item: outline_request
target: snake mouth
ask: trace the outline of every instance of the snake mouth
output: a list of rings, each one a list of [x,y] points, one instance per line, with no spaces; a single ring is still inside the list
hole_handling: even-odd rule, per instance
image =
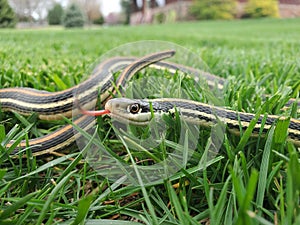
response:
[[[125,124],[127,123],[129,124],[143,126],[147,125],[149,122],[148,120],[144,121],[141,121],[133,117],[124,116],[124,114],[120,113],[119,105],[115,105],[110,101],[108,101],[105,105],[105,109],[103,110],[86,110],[81,107],[78,103],[78,101],[76,104],[78,108],[83,115],[94,116],[101,116],[108,115],[112,118],[116,120]]]
[[[134,125],[139,126],[144,126],[148,125],[150,121],[149,120],[143,121],[136,120],[135,118],[131,118],[124,116],[123,116],[120,114],[114,113],[110,113],[109,116],[113,119],[119,122],[126,124]]]
[[[132,100],[124,98],[119,98],[121,99],[111,99],[105,103],[105,110],[110,111],[109,116],[114,119],[125,124],[129,124],[133,125],[142,126],[148,125],[152,117],[151,118],[151,113],[141,113],[141,111],[132,113],[129,109],[131,105],[135,105],[136,104],[136,100]]]

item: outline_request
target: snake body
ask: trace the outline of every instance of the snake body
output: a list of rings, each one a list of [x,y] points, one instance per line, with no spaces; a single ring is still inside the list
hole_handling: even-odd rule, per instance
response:
[[[116,86],[124,85],[137,71],[142,69],[148,65],[169,57],[176,53],[172,50],[168,50],[157,53],[148,55],[144,57],[136,59],[131,57],[113,58],[99,65],[89,79],[78,85],[67,90],[53,93],[26,88],[9,88],[0,90],[0,102],[2,111],[13,111],[27,116],[36,111],[40,119],[49,120],[61,119],[63,117],[69,117],[79,114],[79,110],[73,108],[75,97],[80,101],[81,107],[88,109],[95,105],[99,92],[102,103],[107,100],[114,88],[113,81],[113,73],[125,67],[125,68],[117,80]],[[66,125],[61,128],[45,136],[31,139],[27,142],[24,140],[10,153],[14,155],[28,147],[35,156],[47,154],[63,150],[67,148],[74,143],[77,137],[74,133],[72,125]],[[94,118],[87,116],[81,116],[72,123],[88,130]],[[5,146],[9,148],[15,143],[12,141]]]
[[[106,102],[114,91],[113,76],[114,72],[122,70],[122,72],[118,78],[115,85],[117,87],[125,86],[127,81],[138,71],[148,66],[158,69],[166,70],[173,74],[178,71],[203,77],[211,87],[217,86],[218,89],[222,89],[225,81],[221,78],[206,72],[182,65],[168,62],[162,60],[173,56],[176,52],[172,50],[167,50],[144,56],[140,58],[132,57],[117,57],[109,59],[103,62],[96,67],[92,76],[80,84],[66,90],[52,93],[28,88],[12,88],[0,89],[0,105],[2,111],[13,111],[25,115],[29,115],[34,112],[43,120],[55,120],[80,114],[81,109],[73,109],[75,96],[79,100],[80,104],[83,109],[89,109],[94,106],[99,96],[102,103]],[[153,104],[158,106],[157,112],[170,113],[177,106],[182,114],[183,118],[193,123],[197,123],[201,125],[208,126],[215,117],[212,112],[217,110],[217,115],[226,120],[227,125],[237,131],[241,121],[243,127],[247,127],[254,116],[253,114],[241,113],[237,113],[233,111],[221,108],[216,108],[205,104],[182,99],[158,99],[156,100],[151,100]],[[65,125],[65,126],[49,134],[42,137],[31,139],[27,142],[22,140],[10,154],[16,154],[29,146],[34,156],[53,153],[67,148],[75,142],[78,134],[74,134],[72,125]],[[112,116],[138,124],[145,124],[149,118],[149,110],[140,110],[145,114],[139,115],[132,115],[128,109],[128,100],[122,100],[109,100],[105,106],[111,111]],[[299,145],[300,124],[298,120],[291,120],[289,131],[289,138],[297,145]],[[73,123],[82,127],[90,128],[94,118],[86,115],[80,115]],[[126,110],[121,112],[115,110],[119,107],[111,107],[112,102],[117,102],[119,106],[126,104]],[[270,115],[267,117],[266,130],[278,117]],[[137,106],[145,105],[150,104],[145,99],[144,102],[138,102]],[[12,141],[5,146],[9,148],[15,143]],[[257,130],[261,125],[261,118],[256,125]],[[292,99],[288,103],[289,105],[296,100]]]
[[[139,125],[141,126],[149,124],[149,123],[153,117],[160,117],[163,115],[173,115],[177,112],[182,120],[186,121],[194,125],[198,125],[204,127],[211,127],[220,122],[226,125],[229,130],[230,131],[235,134],[240,134],[241,130],[245,131],[249,127],[252,120],[256,119],[257,121],[252,131],[252,136],[256,136],[259,132],[263,136],[265,136],[271,127],[273,125],[279,120],[286,120],[287,118],[274,115],[258,115],[257,120],[255,114],[250,113],[238,112],[220,107],[212,106],[204,103],[183,99],[170,98],[148,99],[139,99],[115,98],[110,100],[105,104],[105,108],[112,118],[135,125]],[[287,140],[293,142],[296,146],[300,146],[300,120],[290,118],[289,125],[287,132]]]

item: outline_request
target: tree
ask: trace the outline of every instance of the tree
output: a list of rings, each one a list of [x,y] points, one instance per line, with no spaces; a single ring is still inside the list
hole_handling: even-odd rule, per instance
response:
[[[237,10],[236,1],[237,0],[194,0],[194,1],[190,9],[191,14],[197,19],[201,20],[202,19],[233,19]]]
[[[65,12],[63,19],[63,23],[66,28],[79,27],[83,27],[84,25],[84,20],[85,22],[84,16],[81,10],[77,5],[73,3],[70,6]]]
[[[64,14],[63,9],[61,5],[57,3],[58,4],[55,4],[53,8],[50,11],[49,9],[48,16],[48,21],[49,25],[57,25],[61,24],[62,20],[63,12]]]
[[[15,26],[16,22],[16,16],[14,12],[8,3],[7,0],[0,0],[0,28],[11,28]]]
[[[131,3],[132,4],[130,0],[121,0],[121,4],[122,10],[125,15],[125,24],[130,24],[131,7]]]
[[[103,25],[105,21],[103,16],[101,16],[97,19],[93,20],[93,24],[99,25]]]
[[[33,22],[34,16],[35,15],[36,20],[42,20],[43,18],[44,11],[52,7],[54,3],[54,0],[9,0],[12,7],[20,20],[24,20],[29,22]]]
[[[86,16],[87,19],[89,23],[93,23],[93,22],[98,20],[101,21],[102,15],[100,11],[101,5],[99,0],[73,0],[73,3],[77,4],[82,10]]]

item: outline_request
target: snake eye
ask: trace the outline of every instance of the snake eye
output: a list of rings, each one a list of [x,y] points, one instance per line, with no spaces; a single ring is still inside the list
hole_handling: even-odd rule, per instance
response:
[[[139,112],[140,110],[140,105],[136,103],[134,104],[133,104],[128,107],[128,111],[133,114],[135,114]]]

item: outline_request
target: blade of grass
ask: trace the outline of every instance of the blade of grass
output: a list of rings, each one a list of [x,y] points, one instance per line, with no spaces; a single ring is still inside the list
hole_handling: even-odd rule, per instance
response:
[[[41,225],[42,224],[44,219],[45,219],[47,213],[51,208],[50,206],[53,201],[57,196],[57,195],[62,189],[63,185],[65,185],[65,183],[69,181],[70,177],[76,172],[74,171],[72,171],[66,176],[58,183],[57,184],[53,189],[49,195],[48,198],[45,203],[36,222],[37,225]]]
[[[10,181],[9,182],[13,183],[25,179],[23,178],[31,177],[31,176],[39,173],[47,169],[51,168],[56,165],[61,163],[73,157],[79,153],[74,153],[72,154],[66,155],[59,158],[53,160],[39,167],[35,170],[29,173],[22,176],[16,178]],[[0,185],[4,185],[7,183],[4,183]]]
[[[262,214],[262,211],[260,210],[263,206],[263,201],[265,196],[265,192],[267,187],[267,179],[269,167],[271,151],[272,151],[272,145],[275,128],[273,125],[270,130],[268,135],[263,153],[262,160],[260,168],[259,176],[257,193],[256,200],[256,204],[259,210],[258,212],[258,216]]]
[[[89,211],[90,206],[92,201],[94,197],[93,195],[88,195],[90,196],[85,197],[79,201],[77,212],[77,215],[75,219],[71,224],[71,225],[86,224],[84,221]]]
[[[220,196],[218,196],[218,199],[216,204],[214,207],[212,212],[211,213],[211,223],[214,224],[222,224],[222,218],[224,217],[225,205],[227,201],[227,192],[229,184],[230,179],[231,181],[231,176],[229,176],[224,184],[224,185],[221,191]],[[213,199],[212,199],[209,201],[213,201]]]
[[[132,167],[133,167],[137,177],[139,185],[140,185],[141,189],[142,192],[145,199],[145,201],[149,210],[151,217],[153,225],[159,225],[157,217],[153,206],[151,202],[148,194],[145,187],[141,176],[139,172],[134,159],[133,159],[129,149],[128,148],[128,147],[125,140],[124,139],[120,137],[122,142],[124,145],[128,154],[130,157],[132,163]]]
[[[37,195],[38,192],[33,192],[35,193],[31,193],[18,200],[14,203],[6,208],[6,209],[1,212],[0,217],[0,221],[6,219],[10,217],[12,213],[16,212],[17,210],[21,208],[32,198],[36,195]]]
[[[185,217],[183,208],[182,208],[179,200],[175,191],[172,186],[170,182],[166,182],[166,186],[168,191],[168,195],[170,198],[170,202],[171,204],[174,208],[179,221],[179,224],[184,224],[184,223],[188,221],[186,221],[186,217]]]
[[[258,173],[256,170],[252,170],[247,187],[245,191],[245,196],[243,196],[243,203],[240,207],[238,217],[236,224],[239,225],[251,225],[252,223],[247,213],[251,205],[251,203],[255,194],[258,177]]]
[[[0,124],[0,142],[1,144],[4,140],[6,136],[5,128],[3,124]]]

